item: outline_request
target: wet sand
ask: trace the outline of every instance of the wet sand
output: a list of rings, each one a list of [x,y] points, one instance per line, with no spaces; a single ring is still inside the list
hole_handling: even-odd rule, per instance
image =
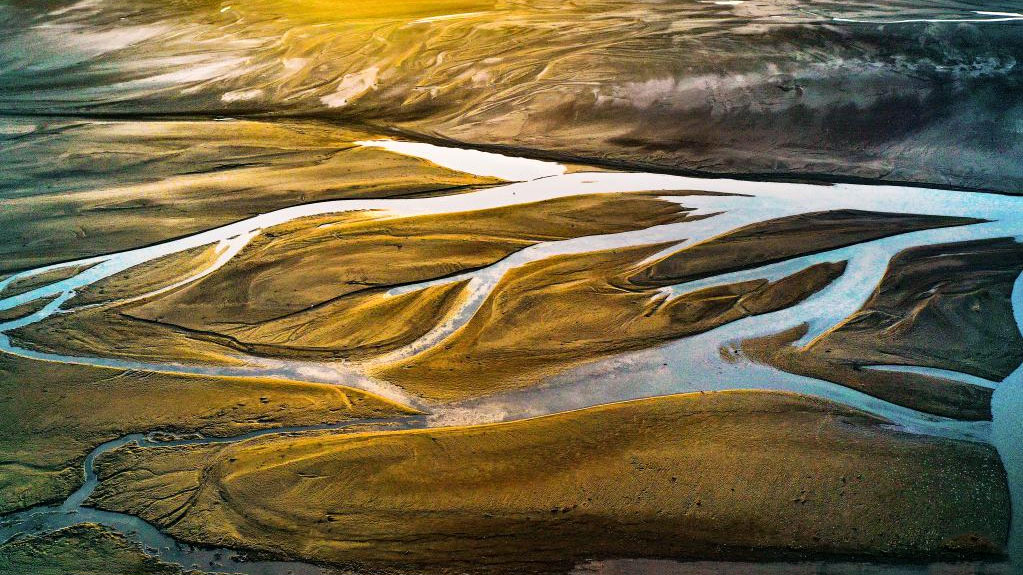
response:
[[[137,298],[141,297],[171,285],[196,273],[214,264],[219,251],[219,245],[202,246],[160,258],[128,269],[123,272],[107,277],[76,291],[76,295],[63,304],[62,308],[69,309]]]
[[[433,400],[452,401],[535,385],[545,378],[581,363],[699,333],[748,316],[777,310],[799,301],[824,288],[844,271],[844,263],[816,265],[773,283],[763,279],[703,289],[672,298],[656,290],[630,284],[626,278],[639,263],[671,246],[655,245],[551,258],[517,268],[506,274],[468,322],[440,345],[396,363],[374,368],[373,374]]]
[[[680,284],[719,275],[767,265],[798,257],[831,250],[893,235],[928,229],[977,223],[981,221],[975,218],[946,218],[908,214],[876,213],[853,210],[837,210],[824,212],[802,214],[753,224],[694,245],[656,261],[629,278],[632,283],[643,286],[664,286]]]
[[[161,431],[177,434],[200,434],[210,436],[230,436],[257,429],[336,422],[367,417],[391,417],[415,412],[382,398],[344,387],[266,378],[196,376],[168,373],[124,370],[32,360],[0,353],[0,492],[0,514],[64,498],[82,482],[80,465],[88,452],[96,446],[130,433]]]
[[[438,193],[455,193],[500,180],[451,171],[418,159],[353,145],[367,133],[300,123],[177,121],[157,122],[68,122],[26,135],[5,149],[6,170],[0,194],[5,206],[0,215],[0,274],[149,245],[213,228],[287,206],[347,197],[404,197]],[[65,171],[54,170],[51,160],[61,156]]]
[[[286,358],[358,358],[380,355],[412,343],[445,318],[462,291],[458,283],[390,297],[391,288],[442,278],[485,267],[536,243],[603,234],[612,234],[689,220],[685,207],[649,194],[603,194],[578,196],[463,213],[401,217],[365,212],[304,218],[264,230],[227,263],[196,282],[132,303],[56,316],[11,332],[12,339],[32,349],[81,355],[236,364],[231,351]],[[129,283],[137,293],[142,285],[154,290],[201,270],[206,265],[180,253],[162,261],[130,269],[103,282]],[[85,294],[112,289],[102,283],[86,288]],[[380,331],[380,321],[387,321],[390,331]]]
[[[60,267],[27,277],[16,279],[8,283],[0,293],[0,299],[5,299],[29,292],[37,288],[69,278],[79,274],[93,266],[95,264],[83,264]]]
[[[197,571],[186,571],[180,566],[160,561],[148,555],[137,545],[132,543],[116,532],[94,524],[84,524],[37,536],[32,536],[0,545],[0,572],[39,575],[66,575],[71,572],[80,575],[202,575]]]
[[[883,420],[821,400],[789,394],[737,391],[673,396],[616,404],[508,424],[400,432],[259,439],[233,445],[184,448],[120,448],[98,461],[101,483],[91,501],[101,507],[140,515],[185,540],[218,542],[289,557],[413,571],[450,568],[558,571],[579,559],[601,557],[801,557],[824,554],[902,558],[976,557],[999,553],[1008,531],[1008,492],[995,450],[980,444],[923,437],[891,430]]]
[[[1011,298],[1013,285],[1023,268],[1023,246],[1010,238],[912,248],[896,255],[873,295],[858,312],[804,346],[790,346],[806,332],[799,328],[741,344],[744,352],[755,360],[766,362],[785,370],[847,385],[904,406],[940,415],[962,419],[990,419],[991,388],[1010,374],[1023,360],[1023,339],[1012,315]],[[986,387],[935,375],[887,370],[883,366],[921,366],[969,374],[989,381]]]
[[[1013,115],[1019,106],[1019,4],[1010,0],[865,1],[823,2],[656,3],[625,0],[568,3],[540,0],[495,3],[487,0],[357,3],[340,12],[321,0],[244,0],[228,7],[213,3],[162,3],[139,10],[135,0],[111,0],[100,5],[53,0],[43,3],[12,3],[0,16],[12,30],[2,41],[10,63],[1,76],[4,108],[21,113],[121,115],[198,114],[215,117],[304,115],[339,122],[360,121],[416,138],[438,138],[459,146],[490,146],[517,155],[544,154],[579,163],[606,162],[619,168],[828,180],[911,182],[1018,193],[1023,187],[1022,149]]]
[[[969,369],[992,378],[1012,367],[1012,352],[995,343],[1020,337],[1010,321],[984,320],[1008,314],[1017,251],[1011,241],[1018,206],[1010,198],[888,188],[751,184],[638,174],[572,173],[545,164],[534,181],[424,200],[353,200],[275,212],[186,240],[109,257],[79,275],[2,303],[10,309],[32,298],[57,296],[38,317],[6,323],[3,345],[35,348],[62,362],[124,362],[98,376],[55,375],[95,394],[61,398],[54,412],[44,411],[61,392],[55,385],[18,396],[39,366],[11,370],[11,410],[27,400],[30,435],[49,436],[52,413],[110,407],[98,421],[52,462],[22,464],[55,476],[30,475],[8,464],[8,476],[32,493],[24,501],[56,499],[80,473],[76,460],[106,434],[187,425],[177,432],[232,433],[242,424],[278,436],[165,446],[124,434],[101,448],[97,502],[153,521],[181,539],[347,565],[499,570],[533,553],[542,569],[568,570],[587,559],[632,557],[788,559],[866,557],[888,560],[1001,559],[1008,530],[1007,484],[984,420],[992,386],[969,384],[958,363],[943,363],[952,379],[914,389],[917,411],[821,379],[800,378],[735,355],[732,342],[762,336],[805,322],[814,338],[866,305],[917,320],[922,336],[910,329],[862,370],[872,382],[889,382],[893,354],[916,350],[904,368],[924,370],[929,354],[916,352],[944,317],[971,330],[961,341],[993,352],[995,361],[960,353]],[[354,414],[297,382],[223,376],[263,373],[378,391],[428,412],[415,423],[516,421],[505,424],[340,436],[330,431],[282,430],[293,422],[352,421]],[[165,541],[151,524],[72,504],[39,524],[57,528],[88,518],[139,532],[144,541]],[[776,386],[820,397],[744,392],[669,397],[607,406],[608,401],[674,393],[703,385],[732,388]],[[881,327],[866,321],[867,331],[846,334],[853,361]],[[438,166],[459,167],[459,152],[416,144]],[[73,289],[101,305],[68,313],[50,313],[73,297]],[[245,562],[238,569],[262,575],[277,569]],[[643,355],[671,354],[644,372]],[[872,296],[890,264],[892,286]],[[656,284],[629,281],[656,267]],[[690,361],[689,370],[672,375],[668,361]],[[200,372],[195,376],[148,373],[156,369]],[[702,410],[688,402],[730,402]],[[81,501],[97,483],[93,481],[71,499]],[[674,377],[669,387],[640,380]],[[561,412],[586,409],[523,421],[529,414]],[[34,443],[15,434],[12,449]],[[905,371],[905,381],[934,374]],[[156,480],[145,469],[167,471]]]
[[[0,323],[18,320],[24,318],[42,310],[46,305],[54,300],[58,296],[48,296],[32,300],[20,305],[0,311]]]

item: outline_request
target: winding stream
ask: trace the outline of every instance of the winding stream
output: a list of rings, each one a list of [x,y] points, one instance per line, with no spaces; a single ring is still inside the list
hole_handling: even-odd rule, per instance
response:
[[[319,575],[328,572],[322,568],[298,562],[272,561],[241,561],[237,551],[225,548],[201,547],[180,543],[138,517],[81,506],[99,484],[94,466],[97,459],[105,453],[132,443],[145,447],[160,446],[205,445],[220,443],[231,443],[273,434],[292,434],[327,430],[342,431],[349,427],[370,423],[397,429],[406,429],[421,424],[421,418],[401,418],[392,420],[355,420],[339,424],[280,428],[255,431],[229,438],[201,438],[164,441],[157,441],[144,434],[131,434],[100,445],[87,456],[84,463],[85,483],[58,506],[36,507],[0,518],[0,543],[20,534],[41,533],[83,523],[95,523],[114,528],[129,538],[142,544],[148,553],[168,562],[213,573],[244,573],[248,575],[277,575],[283,573],[298,575]]]
[[[691,391],[749,388],[786,390],[818,396],[882,416],[912,432],[994,443],[1006,465],[1014,504],[1012,555],[1023,558],[1023,430],[1016,418],[1023,410],[1023,366],[1002,382],[978,382],[994,389],[993,422],[964,422],[917,412],[826,381],[789,374],[745,359],[734,350],[736,342],[809,322],[810,330],[801,343],[807,343],[857,310],[876,287],[893,255],[908,247],[945,242],[1023,236],[1023,197],[890,186],[794,184],[694,178],[644,173],[586,172],[568,174],[560,164],[426,144],[382,140],[359,143],[424,158],[440,165],[473,174],[518,178],[522,181],[460,195],[407,199],[338,200],[286,208],[159,245],[27,271],[0,281],[0,290],[15,281],[60,268],[96,264],[77,275],[0,301],[0,312],[45,297],[57,296],[42,309],[24,318],[0,324],[0,350],[38,359],[103,366],[206,374],[255,375],[336,383],[364,389],[431,413],[408,421],[403,426],[434,426],[514,420],[636,398]],[[245,367],[162,364],[53,354],[18,348],[2,333],[57,315],[76,290],[141,263],[200,246],[219,244],[218,258],[208,267],[160,292],[192,282],[224,265],[263,229],[306,216],[375,209],[385,217],[449,213],[506,206],[582,194],[639,191],[690,191],[731,194],[662,197],[712,217],[635,231],[539,243],[485,268],[452,277],[392,289],[391,296],[433,285],[468,280],[469,297],[420,341],[364,364],[274,360],[243,356]],[[777,279],[814,264],[848,260],[846,273],[826,288],[794,306],[773,313],[745,318],[696,336],[590,363],[554,377],[541,386],[441,407],[364,374],[367,365],[409,357],[440,342],[466,323],[509,269],[553,256],[657,242],[678,242],[671,251],[759,221],[808,212],[849,209],[983,218],[986,223],[908,233],[666,288],[673,296],[706,287],[757,278]],[[318,567],[294,563],[231,561],[234,551],[181,545],[138,518],[86,508],[81,505],[98,483],[92,464],[103,453],[134,441],[142,445],[177,445],[240,441],[262,435],[342,428],[361,421],[342,425],[263,430],[228,439],[194,439],[161,443],[138,433],[98,446],[85,461],[86,484],[61,505],[34,508],[0,518],[0,542],[22,533],[45,531],[82,522],[98,522],[125,533],[162,559],[207,571],[264,575],[323,573]],[[915,371],[977,384],[978,378],[955,372],[898,366],[873,366],[877,369]],[[1023,325],[1023,277],[1015,283],[1012,302],[1017,324]],[[729,361],[722,360],[722,349],[731,352]]]

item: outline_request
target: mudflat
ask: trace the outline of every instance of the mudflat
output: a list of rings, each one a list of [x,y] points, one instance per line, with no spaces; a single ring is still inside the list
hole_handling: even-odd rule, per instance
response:
[[[225,265],[188,285],[138,301],[108,305],[53,317],[11,332],[12,340],[32,349],[71,354],[153,360],[235,364],[237,352],[285,358],[369,358],[411,343],[444,319],[462,297],[465,281],[429,286],[393,297],[386,292],[391,288],[439,279],[488,266],[538,242],[638,230],[692,219],[685,207],[650,193],[582,195],[470,212],[392,218],[370,211],[303,218],[264,230]],[[108,300],[162,287],[201,271],[213,255],[207,252],[176,254],[123,272],[84,291],[80,303]]]
[[[681,222],[687,217],[684,206],[646,194],[604,194],[576,196],[469,212],[390,218],[374,218],[372,212],[307,218],[267,229],[217,272],[185,288],[133,309],[131,315],[198,330],[209,330],[213,324],[250,324],[271,320],[357,292],[426,281],[489,265],[512,253],[540,242],[642,229],[656,225]]]
[[[742,350],[750,357],[790,372],[839,383],[904,406],[957,419],[989,419],[992,389],[935,375],[866,368],[887,365],[928,367],[962,372],[989,380],[992,387],[1011,373],[1023,359],[1023,339],[1013,317],[1011,298],[1014,282],[1023,269],[1023,245],[1009,238],[914,247],[900,252],[890,262],[887,271],[869,300],[853,315],[803,347],[789,345],[806,334],[803,327],[742,343]]]
[[[126,370],[34,360],[3,353],[0,360],[0,514],[64,498],[84,480],[80,465],[89,451],[100,444],[128,434],[156,431],[224,437],[275,427],[344,422],[352,419],[398,417],[417,412],[374,395],[341,386],[252,377],[203,376]]]
[[[795,257],[821,252],[889,236],[921,230],[978,223],[982,221],[974,218],[948,217],[871,212],[856,210],[835,210],[800,214],[756,223],[731,231],[671,254],[645,267],[628,279],[635,284],[645,286],[658,286],[671,285],[778,262]]]
[[[164,562],[144,553],[140,546],[127,540],[123,535],[95,524],[80,524],[45,534],[27,536],[0,545],[0,572],[15,574],[48,575],[136,575],[203,575],[197,571],[184,569],[180,566]]]
[[[668,396],[602,406],[513,423],[381,433],[262,438],[228,446],[145,448],[124,446],[103,457],[96,466],[102,481],[89,504],[142,516],[184,541],[210,541],[285,557],[412,570],[441,566],[471,569],[499,566],[513,571],[523,561],[522,549],[529,549],[527,569],[565,567],[584,557],[798,557],[834,554],[899,559],[998,555],[1008,532],[1008,490],[996,452],[987,445],[915,435],[893,430],[884,420],[816,398],[774,392],[734,391]]]
[[[307,124],[249,121],[226,122],[158,121],[141,123],[115,122],[61,124],[26,136],[5,151],[4,185],[0,190],[5,209],[0,214],[0,274],[144,246],[206,230],[285,207],[331,199],[397,197],[460,192],[474,186],[496,184],[499,180],[456,172],[423,160],[353,144],[358,140],[374,137],[367,133]],[[57,155],[63,158],[63,171],[54,169],[49,159]]]
[[[48,296],[29,301],[25,303],[4,310],[0,310],[0,322],[6,322],[21,319],[39,311],[44,308],[47,304],[53,301],[58,296]]]
[[[1023,332],[1023,238],[1022,14],[1012,0],[687,1],[628,0],[0,0],[0,307],[0,427],[0,573],[22,575],[191,575],[189,567],[258,575],[337,573],[364,575],[542,575],[672,571],[667,561],[694,561],[679,570],[753,570],[910,571],[978,570],[1009,570],[1023,558]]]
[[[819,264],[773,283],[763,279],[712,287],[672,297],[658,290],[629,284],[628,276],[642,262],[671,245],[652,245],[554,257],[509,270],[469,321],[441,344],[406,359],[373,368],[373,374],[429,398],[448,402],[533,385],[545,378],[569,367],[617,353],[654,346],[665,341],[699,333],[748,316],[777,310],[803,299],[825,287],[845,270],[844,262]]]
[[[11,25],[32,20],[46,25],[15,30],[1,41],[5,52],[22,55],[24,64],[2,71],[6,107],[21,113],[197,114],[212,118],[299,114],[345,123],[366,122],[408,134],[506,150],[556,155],[570,162],[602,161],[623,166],[786,177],[850,178],[965,186],[1016,193],[1023,189],[1022,144],[1005,111],[1019,105],[1017,61],[1023,47],[1014,19],[973,13],[982,6],[965,0],[893,0],[880,4],[863,0],[807,6],[794,2],[726,4],[602,0],[589,2],[460,0],[347,2],[343,11],[327,0],[250,0],[230,5],[195,2],[153,4],[139,11],[135,0],[115,0],[101,10],[49,13],[48,5],[17,3],[6,13]],[[117,34],[128,26],[133,39],[94,58],[94,34]],[[72,35],[60,51],[49,50],[54,27],[81,24],[93,34]],[[988,11],[1015,11],[1012,2],[987,3]],[[212,33],[225,40],[215,46],[206,43]],[[131,161],[130,148],[114,156]]]
[[[73,277],[94,266],[96,264],[84,264],[59,267],[51,270],[45,271],[25,277],[12,280],[3,290],[0,290],[0,299],[11,297],[26,293],[40,287],[64,280]]]
[[[155,259],[132,267],[117,274],[111,275],[77,290],[74,296],[63,304],[61,308],[70,309],[81,306],[100,304],[140,297],[188,278],[203,271],[215,262],[219,249],[215,244],[195,248]]]

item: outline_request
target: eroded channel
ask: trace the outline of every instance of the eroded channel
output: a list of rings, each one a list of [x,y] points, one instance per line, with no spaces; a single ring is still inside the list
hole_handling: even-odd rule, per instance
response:
[[[895,254],[910,247],[1023,235],[1023,198],[916,188],[839,184],[830,186],[703,179],[642,173],[584,172],[568,174],[557,164],[459,149],[391,141],[374,141],[361,144],[423,157],[439,165],[478,175],[523,175],[524,181],[460,195],[413,199],[341,200],[287,208],[178,240],[126,252],[55,265],[17,274],[0,282],[0,290],[17,281],[64,268],[79,267],[82,272],[0,301],[0,312],[48,297],[52,299],[33,314],[0,324],[0,332],[8,332],[69,311],[60,309],[77,290],[144,262],[205,245],[219,244],[217,259],[207,267],[159,292],[176,288],[205,277],[230,261],[263,229],[312,215],[374,210],[388,217],[449,213],[513,205],[575,195],[620,192],[660,192],[706,218],[634,231],[539,243],[482,269],[393,289],[390,296],[457,281],[467,281],[469,295],[447,318],[414,343],[371,361],[334,363],[272,359],[239,355],[248,365],[237,367],[153,363],[39,352],[16,347],[0,334],[0,350],[32,358],[111,367],[223,375],[256,375],[336,383],[361,388],[430,413],[398,424],[403,427],[485,423],[533,417],[655,395],[741,388],[776,389],[818,396],[880,416],[911,432],[994,443],[1006,465],[1015,509],[1011,550],[1017,558],[1023,549],[1018,527],[1023,521],[1023,438],[1015,418],[1023,409],[1023,373],[1018,369],[994,388],[993,422],[956,420],[920,412],[833,383],[782,371],[742,356],[740,342],[806,323],[809,329],[797,344],[806,345],[856,311],[871,296]],[[985,221],[969,225],[904,233],[665,287],[666,298],[754,278],[778,279],[814,264],[848,261],[844,273],[830,285],[797,304],[775,312],[744,318],[690,337],[592,362],[547,379],[541,386],[441,406],[365,373],[375,363],[404,359],[441,343],[466,324],[509,270],[551,257],[661,242],[676,242],[669,250],[694,245],[755,222],[824,210],[865,210],[945,216],[968,216]],[[227,439],[190,439],[166,443],[136,434],[97,447],[85,461],[86,484],[60,506],[34,508],[4,517],[0,539],[86,522],[101,523],[128,534],[165,560],[214,572],[244,572],[252,575],[321,573],[318,567],[292,563],[229,560],[235,552],[225,549],[199,549],[181,545],[138,518],[81,507],[97,483],[93,465],[99,455],[130,442],[146,445],[178,445],[238,441],[275,433],[297,433],[348,427],[344,425],[265,430]],[[1012,301],[1017,326],[1023,322],[1023,278],[1015,283]],[[973,376],[943,369],[940,376],[974,382]],[[693,190],[727,195],[668,195],[672,192]],[[914,370],[912,366],[879,366],[874,369]]]

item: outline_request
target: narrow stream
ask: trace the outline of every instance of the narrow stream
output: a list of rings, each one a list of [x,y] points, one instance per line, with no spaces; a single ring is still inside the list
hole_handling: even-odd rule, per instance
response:
[[[0,325],[0,350],[38,359],[104,366],[204,374],[255,375],[336,383],[361,388],[431,413],[403,424],[410,427],[508,421],[636,398],[692,391],[750,388],[786,390],[818,396],[882,416],[908,431],[994,443],[1006,465],[1014,504],[1013,557],[1023,558],[1023,429],[1016,416],[1023,411],[1023,366],[1002,382],[981,382],[995,389],[992,422],[963,422],[921,413],[824,381],[790,374],[752,362],[735,352],[735,342],[806,323],[811,326],[803,344],[840,322],[863,304],[881,279],[892,256],[908,247],[946,242],[1023,236],[1023,197],[890,186],[789,184],[694,178],[642,173],[568,173],[558,164],[468,150],[385,140],[361,144],[421,157],[446,167],[480,175],[518,176],[527,180],[461,195],[409,199],[341,200],[291,207],[159,245],[32,270],[0,281],[0,290],[16,280],[63,267],[97,264],[75,276],[0,301],[0,311],[44,297],[58,296],[36,314]],[[425,337],[382,358],[361,364],[273,360],[244,356],[245,367],[161,364],[43,353],[15,347],[3,333],[53,316],[80,288],[144,262],[196,247],[220,243],[219,258],[209,267],[163,290],[194,281],[227,263],[262,229],[306,216],[361,210],[376,210],[384,217],[449,213],[506,206],[582,194],[637,191],[689,191],[733,194],[663,196],[709,218],[629,232],[538,243],[486,268],[457,276],[393,289],[392,296],[439,283],[469,280],[469,298]],[[756,278],[778,279],[816,263],[848,261],[846,273],[826,288],[793,307],[765,315],[750,317],[654,348],[596,361],[560,374],[538,387],[440,407],[365,374],[368,365],[408,357],[443,341],[472,317],[508,269],[553,256],[657,242],[677,242],[671,251],[751,223],[800,213],[847,209],[983,218],[986,223],[909,233],[671,287],[674,296],[705,287]],[[224,549],[199,549],[177,543],[138,518],[81,507],[97,483],[92,464],[99,455],[131,442],[147,445],[199,444],[238,441],[263,435],[348,427],[344,425],[266,430],[228,439],[200,439],[160,444],[138,433],[97,447],[85,461],[86,484],[60,506],[35,508],[0,518],[0,540],[84,522],[99,522],[127,534],[163,559],[207,571],[266,575],[323,573],[319,567],[291,563],[230,561],[235,552]],[[1023,325],[1023,277],[1014,285],[1013,304],[1017,324]],[[942,370],[940,376],[978,383],[971,376]],[[927,370],[901,366],[874,366],[879,369]]]
[[[90,508],[82,505],[99,484],[94,465],[97,459],[104,454],[120,447],[133,443],[144,447],[194,445],[207,445],[221,443],[233,443],[264,436],[282,434],[295,434],[326,430],[343,431],[347,428],[369,424],[388,429],[407,429],[423,426],[422,417],[354,420],[335,425],[322,425],[278,428],[254,431],[228,438],[200,438],[165,441],[157,441],[144,434],[131,434],[100,445],[87,456],[84,463],[85,483],[58,506],[42,506],[0,517],[0,543],[19,535],[42,533],[82,523],[97,523],[115,529],[132,540],[142,544],[147,553],[158,557],[164,561],[212,573],[243,573],[247,575],[279,575],[285,573],[296,575],[320,575],[330,572],[323,568],[298,562],[245,560],[237,550],[211,547],[199,547],[177,541],[161,532],[155,527],[138,517]]]

